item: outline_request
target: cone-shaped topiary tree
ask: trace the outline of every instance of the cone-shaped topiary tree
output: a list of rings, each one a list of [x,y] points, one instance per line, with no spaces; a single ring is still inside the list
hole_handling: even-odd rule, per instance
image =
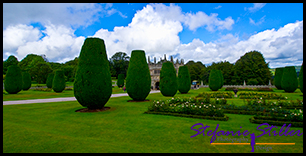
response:
[[[131,54],[130,62],[129,62],[126,79],[126,89],[129,96],[135,101],[144,101],[150,92],[151,88],[151,78],[149,69],[148,65],[146,61],[145,52],[142,50],[133,50]]]
[[[179,67],[178,78],[178,89],[180,93],[184,94],[188,93],[189,89],[190,91],[191,83],[190,85],[191,80],[189,71],[187,66],[181,66]]]
[[[173,97],[177,92],[178,87],[177,80],[176,71],[174,67],[172,62],[167,61],[163,63],[162,66],[160,73],[160,92],[163,94],[161,95]]]
[[[30,89],[31,85],[31,77],[29,73],[27,72],[22,72],[22,80],[23,84],[22,87],[23,90],[27,90]]]
[[[54,76],[54,73],[49,73],[47,78],[46,85],[48,88],[52,88],[52,84]]]
[[[64,71],[60,70],[59,70],[55,71],[55,72],[52,84],[52,88],[55,92],[59,93],[63,91],[64,90],[66,85],[65,80],[65,78]]]
[[[117,86],[120,88],[124,86],[124,74],[120,74],[118,75]]]
[[[10,65],[8,68],[8,69],[4,83],[5,90],[10,94],[15,94],[21,91],[22,89],[22,76],[21,69],[16,65]]]
[[[280,68],[276,68],[275,70],[274,83],[275,87],[279,90],[282,90],[281,83],[282,78],[283,74],[283,72],[284,68],[282,67]]]
[[[223,75],[221,70],[217,70],[218,73],[220,77],[221,83],[220,84],[220,88],[218,89],[221,89],[223,87],[224,81]]]
[[[300,90],[303,94],[303,64],[302,64],[299,75],[299,82],[300,86]]]
[[[297,88],[298,87],[297,74],[294,66],[286,66],[284,69],[282,78],[281,83],[282,90],[283,88],[285,92],[294,92]]]
[[[112,92],[112,83],[109,65],[109,61],[108,61],[105,47],[104,40],[97,38],[87,38],[84,42],[79,56],[78,63],[74,84],[74,95],[79,103],[83,106],[89,109],[99,109],[103,108],[111,96]]]
[[[220,75],[217,70],[214,69],[210,71],[209,78],[209,88],[213,91],[219,91],[217,90],[221,88],[220,87],[222,83],[221,84],[221,79]]]

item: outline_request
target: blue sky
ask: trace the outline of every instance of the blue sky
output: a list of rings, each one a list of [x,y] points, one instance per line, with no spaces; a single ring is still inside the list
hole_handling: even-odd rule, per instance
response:
[[[254,50],[260,51],[272,68],[293,65],[301,65],[303,60],[303,4],[299,3],[195,3],[156,4],[146,3],[115,3],[99,4],[77,3],[59,4],[55,3],[49,4],[24,3],[20,4],[3,4],[3,61],[10,55],[15,55],[19,61],[29,53],[45,54],[50,61],[63,63],[78,56],[82,45],[86,37],[98,37],[105,40],[108,57],[119,51],[125,52],[129,55],[133,49],[142,49],[146,51],[146,56],[160,58],[165,54],[175,56],[175,59],[184,59],[185,63],[190,60],[199,61],[205,64],[210,64],[214,62],[227,61],[234,63],[247,52]]]

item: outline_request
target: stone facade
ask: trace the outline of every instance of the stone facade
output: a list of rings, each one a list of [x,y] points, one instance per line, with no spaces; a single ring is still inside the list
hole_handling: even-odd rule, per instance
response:
[[[159,89],[160,74],[161,66],[162,68],[162,63],[167,61],[166,58],[166,53],[164,56],[164,59],[160,58],[160,60],[157,64],[156,59],[156,57],[154,57],[154,62],[152,62],[151,63],[150,58],[148,55],[148,64],[150,72],[151,78],[151,88],[154,89]],[[174,65],[175,70],[176,68],[176,72],[178,75],[178,71],[180,66],[184,66],[184,61],[182,58],[180,62],[179,62],[178,58],[175,63],[173,60],[173,58],[171,55],[170,62],[172,62]]]

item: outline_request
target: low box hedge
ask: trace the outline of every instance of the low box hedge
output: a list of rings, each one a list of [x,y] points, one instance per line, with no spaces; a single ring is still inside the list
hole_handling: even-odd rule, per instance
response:
[[[143,113],[148,114],[152,114],[167,115],[182,117],[197,118],[202,119],[215,120],[224,121],[228,121],[229,117],[225,115],[223,116],[225,117],[221,117],[205,116],[201,115],[187,114],[178,113],[168,112],[161,112],[151,111],[147,111]]]
[[[251,117],[250,119],[249,117],[249,120],[251,123],[260,124],[264,123],[268,123],[269,125],[282,126],[285,124],[287,125],[291,124],[291,127],[303,127],[303,122],[297,122],[285,121],[281,121],[269,120],[269,118],[266,119],[262,118]]]

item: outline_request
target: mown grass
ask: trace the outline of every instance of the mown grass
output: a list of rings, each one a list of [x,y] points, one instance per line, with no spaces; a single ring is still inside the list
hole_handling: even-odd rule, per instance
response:
[[[75,152],[79,153],[86,152],[159,152],[198,152],[205,153],[209,152],[232,153],[243,153],[251,151],[251,145],[210,145],[211,136],[201,135],[191,138],[196,132],[190,129],[195,123],[202,123],[211,127],[205,131],[214,130],[219,123],[218,130],[231,131],[242,131],[246,130],[259,136],[262,132],[256,129],[259,124],[252,124],[248,121],[251,115],[243,115],[225,114],[229,116],[229,121],[219,121],[178,117],[162,115],[144,114],[150,103],[154,100],[168,99],[172,97],[163,97],[160,92],[148,95],[149,102],[127,102],[131,98],[125,97],[111,98],[106,105],[112,108],[104,112],[88,113],[78,113],[74,111],[83,108],[77,101],[51,103],[12,105],[3,106],[3,153],[20,152],[30,153],[35,152]],[[260,153],[264,152],[277,153],[281,152],[292,153],[303,153],[303,140],[302,136],[275,136],[266,134],[266,135],[256,139],[256,143],[295,143],[295,145],[288,146],[282,145],[259,145],[262,147],[271,147],[272,149],[268,151],[255,148],[255,152]],[[194,96],[203,91],[207,91],[210,89],[204,88],[197,90],[192,90],[187,94],[176,94],[176,96],[187,97]],[[250,143],[250,136],[221,136],[224,138],[247,138]],[[299,93],[291,93],[288,97],[302,99]],[[290,130],[299,130],[303,132],[303,128],[290,128]],[[233,99],[234,103],[242,99]],[[216,140],[215,143],[222,142]],[[275,130],[280,130],[280,127]]]

